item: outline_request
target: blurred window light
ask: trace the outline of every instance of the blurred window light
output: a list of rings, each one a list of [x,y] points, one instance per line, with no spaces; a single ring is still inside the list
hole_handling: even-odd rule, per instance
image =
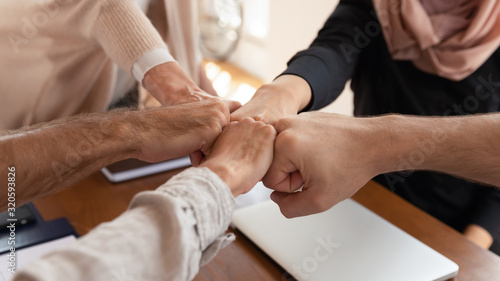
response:
[[[252,36],[261,39],[266,39],[269,29],[269,21],[270,11],[269,13],[270,5],[269,0],[246,0],[244,3],[244,19],[246,32]]]
[[[235,92],[231,97],[231,100],[235,100],[240,102],[243,105],[247,103],[252,98],[256,91],[256,88],[253,87],[245,83],[241,83]]]
[[[221,69],[219,66],[212,62],[208,62],[205,66],[205,71],[208,79],[212,81],[216,79],[217,75],[220,73]]]
[[[214,88],[217,92],[220,97],[224,98],[229,94],[232,78],[231,74],[225,71],[222,71],[216,78],[213,82],[213,86]]]

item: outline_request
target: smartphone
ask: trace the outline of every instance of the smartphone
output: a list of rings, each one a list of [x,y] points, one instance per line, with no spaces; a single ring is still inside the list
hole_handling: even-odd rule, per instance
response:
[[[34,221],[36,220],[35,214],[33,213],[28,205],[24,205],[15,209],[15,215],[14,217],[10,217],[8,211],[0,213],[0,231],[2,231],[6,230],[6,227],[12,223],[12,221],[8,221],[8,219],[13,219],[13,218],[17,219],[16,224],[16,226],[24,225]]]

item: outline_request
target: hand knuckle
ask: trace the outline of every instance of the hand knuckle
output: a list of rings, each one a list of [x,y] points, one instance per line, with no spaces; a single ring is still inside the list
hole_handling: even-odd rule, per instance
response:
[[[274,183],[273,180],[269,174],[267,174],[263,177],[262,181],[263,185],[267,187],[268,188],[272,188]]]
[[[312,205],[314,208],[315,213],[320,213],[326,211],[330,208],[329,202],[325,200],[323,196],[316,196],[312,201]]]
[[[269,125],[264,125],[262,128],[263,134],[268,137],[275,137],[276,135],[276,131],[273,126]]]
[[[291,211],[287,208],[283,206],[280,206],[281,213],[284,214],[282,215],[289,219],[294,217]]]
[[[228,106],[222,99],[218,98],[211,98],[212,101],[219,110],[224,110],[228,109]]]
[[[209,121],[208,124],[209,129],[214,133],[217,133],[215,134],[222,132],[223,125],[219,120],[213,119]]]
[[[215,119],[222,123],[226,123],[227,119],[225,114],[223,112],[219,111],[217,111],[214,117],[216,117],[213,119]]]
[[[256,121],[250,117],[246,117],[242,119],[238,122],[243,123],[248,123],[248,124]]]
[[[283,131],[287,129],[291,126],[293,122],[291,118],[282,118],[275,123],[275,127],[277,131]]]
[[[276,142],[276,146],[279,148],[285,148],[288,150],[296,150],[301,147],[299,141],[297,137],[293,132],[289,131],[285,131],[280,133],[277,137]]]
[[[254,117],[255,122],[256,121],[258,121],[263,122],[265,118],[263,114],[260,114]]]

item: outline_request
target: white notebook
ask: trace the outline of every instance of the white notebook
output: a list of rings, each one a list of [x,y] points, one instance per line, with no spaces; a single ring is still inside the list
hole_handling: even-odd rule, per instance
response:
[[[71,235],[61,238],[57,239],[30,247],[15,251],[15,261],[16,267],[15,272],[19,271],[22,268],[32,261],[33,261],[52,251],[59,249],[64,248],[72,244],[77,240],[75,236]],[[9,252],[0,256],[0,281],[9,281],[13,279],[14,275],[9,269],[9,263],[8,265],[10,251]]]

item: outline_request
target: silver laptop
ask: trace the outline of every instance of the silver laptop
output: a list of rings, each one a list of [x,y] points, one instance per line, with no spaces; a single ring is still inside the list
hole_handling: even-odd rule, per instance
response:
[[[351,199],[347,199],[324,213],[292,219],[287,219],[281,214],[275,202],[269,201],[236,210],[232,220],[233,226],[237,228],[280,265],[297,280],[322,281],[328,280],[351,281],[369,280],[374,281],[424,281],[447,280],[457,275],[458,265]]]

